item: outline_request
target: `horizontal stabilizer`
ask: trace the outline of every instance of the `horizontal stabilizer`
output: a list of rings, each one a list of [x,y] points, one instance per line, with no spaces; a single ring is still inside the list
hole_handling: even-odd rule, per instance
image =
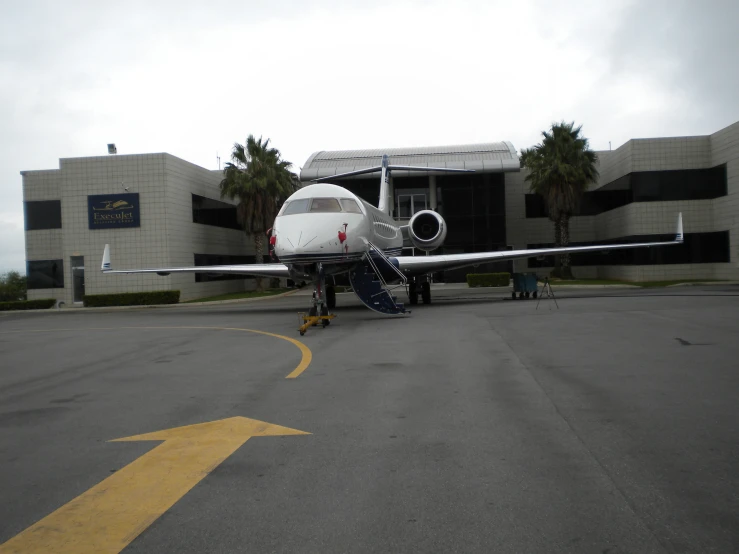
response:
[[[401,171],[429,171],[455,173],[470,172],[474,172],[474,170],[468,169],[444,168],[414,166],[392,165],[388,165],[387,168],[388,171],[396,170]],[[377,166],[364,169],[318,178],[312,180],[312,182],[324,182],[342,178],[378,172],[382,171],[382,166]]]
[[[468,172],[475,172],[471,169],[442,168],[414,166],[393,165],[389,165],[388,168],[389,170],[408,171],[434,171],[455,173]]]

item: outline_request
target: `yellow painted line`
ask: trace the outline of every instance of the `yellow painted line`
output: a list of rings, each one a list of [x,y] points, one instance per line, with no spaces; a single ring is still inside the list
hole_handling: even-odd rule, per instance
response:
[[[201,330],[219,330],[240,331],[260,334],[282,339],[291,343],[297,347],[301,353],[301,360],[297,367],[289,374],[285,377],[288,379],[294,379],[301,375],[310,364],[312,360],[312,352],[305,344],[295,339],[286,336],[268,332],[243,328],[212,327],[198,326],[182,326],[140,327],[127,326],[123,327],[70,328],[0,331],[0,334],[21,333],[36,333],[60,331],[83,331],[106,330],[133,329],[178,329]]]
[[[81,554],[118,553],[197,484],[250,438],[256,436],[305,435],[309,433],[243,417],[232,418],[182,427],[119,439],[116,441],[165,441],[158,446],[0,546],[0,554],[33,553],[70,553]]]

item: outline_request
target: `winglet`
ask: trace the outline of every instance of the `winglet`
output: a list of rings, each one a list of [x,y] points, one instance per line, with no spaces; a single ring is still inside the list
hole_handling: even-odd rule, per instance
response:
[[[682,243],[684,240],[683,229],[682,214],[681,211],[678,215],[677,229],[676,234],[675,241]]]
[[[101,271],[105,272],[111,270],[110,252],[110,248],[109,244],[106,244],[104,250],[103,258],[102,260]]]

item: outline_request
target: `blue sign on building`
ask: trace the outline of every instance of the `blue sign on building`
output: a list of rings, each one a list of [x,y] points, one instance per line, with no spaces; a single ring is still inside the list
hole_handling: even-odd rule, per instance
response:
[[[102,229],[136,227],[140,227],[139,194],[135,193],[116,194],[88,196],[88,209],[89,229]]]

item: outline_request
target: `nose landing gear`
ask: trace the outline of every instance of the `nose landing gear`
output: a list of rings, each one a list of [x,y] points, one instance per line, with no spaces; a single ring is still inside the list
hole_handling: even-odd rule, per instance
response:
[[[301,336],[305,335],[307,329],[320,323],[324,328],[328,326],[332,320],[337,315],[329,313],[329,309],[335,307],[335,294],[332,286],[328,292],[325,282],[325,274],[322,266],[319,262],[317,269],[317,278],[315,283],[312,301],[312,305],[307,315],[304,313],[299,313],[299,331]]]

